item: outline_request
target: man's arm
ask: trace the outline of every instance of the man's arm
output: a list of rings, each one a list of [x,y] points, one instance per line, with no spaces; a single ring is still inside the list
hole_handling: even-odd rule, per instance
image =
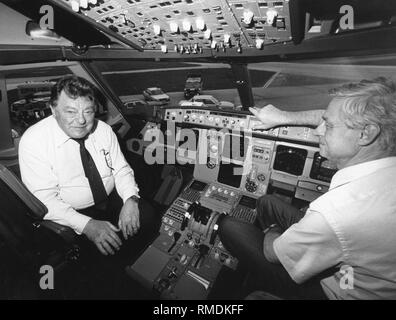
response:
[[[123,200],[124,204],[119,215],[118,226],[121,230],[125,239],[137,233],[140,227],[140,220],[138,202],[139,196],[138,194],[139,190],[134,178],[134,173],[132,169],[125,159],[125,158],[121,150],[116,136],[114,132],[110,129],[110,154],[114,170],[113,173],[114,176],[116,189],[119,195]]]
[[[55,222],[72,228],[77,234],[81,234],[86,225],[91,218],[79,213],[61,199],[59,195],[58,184],[57,178],[52,171],[50,161],[43,156],[44,150],[40,150],[40,142],[37,142],[36,139],[31,139],[27,136],[23,136],[19,145],[19,162],[21,173],[22,181],[30,191],[35,196],[46,205],[48,212],[43,219],[51,220]]]
[[[279,259],[278,258],[275,253],[273,246],[274,241],[278,238],[281,234],[280,230],[276,229],[272,229],[267,233],[265,234],[263,247],[264,255],[267,260],[272,263],[280,263]]]
[[[253,108],[249,108],[252,114],[256,116],[262,123],[262,124],[255,126],[254,129],[262,129],[266,130],[277,126],[292,125],[318,126],[322,120],[322,117],[325,111],[320,109],[307,111],[291,112],[287,111],[283,111],[270,104],[261,108],[257,107]]]
[[[308,210],[306,214],[298,223],[294,224],[273,241],[272,247],[278,259],[294,281],[299,284],[304,282],[323,271],[340,263],[343,258],[343,251],[339,239],[322,214],[318,212]]]
[[[124,203],[131,197],[135,195],[138,197],[139,189],[135,181],[134,174],[133,170],[127,162],[121,150],[118,142],[117,137],[113,131],[109,127],[108,129],[110,148],[110,155],[112,166],[114,170],[112,171],[115,181],[115,186],[117,191],[119,195],[123,200]]]

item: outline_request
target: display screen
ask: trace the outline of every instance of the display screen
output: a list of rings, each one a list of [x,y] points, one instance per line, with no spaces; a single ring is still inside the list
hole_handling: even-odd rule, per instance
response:
[[[320,152],[316,152],[314,156],[314,159],[310,174],[310,177],[314,179],[329,182],[331,181],[331,179],[336,172],[337,168],[334,163],[333,163],[324,157],[323,157],[318,153]]]
[[[283,145],[277,145],[276,153],[273,168],[276,170],[285,172],[294,175],[298,176],[302,174],[304,169],[305,162],[307,155],[307,150]]]
[[[203,191],[207,185],[206,183],[199,181],[195,180],[190,186],[190,190],[191,189],[198,191]]]
[[[191,151],[197,151],[198,144],[200,131],[197,129],[181,128],[177,128],[177,133],[178,131],[177,137],[180,133],[180,141],[178,141],[178,148],[183,149],[187,149]],[[191,130],[194,133],[195,137],[191,134]]]
[[[222,156],[229,159],[240,161],[244,161],[245,158],[247,153],[247,149],[249,144],[249,139],[241,135],[235,135],[227,134],[224,138],[224,143],[222,152]]]
[[[243,195],[240,200],[238,204],[249,208],[251,209],[255,209],[256,207],[256,199],[254,198]]]
[[[243,166],[232,163],[226,162],[221,162],[219,170],[218,178],[218,182],[227,185],[238,188],[240,186],[242,177]]]

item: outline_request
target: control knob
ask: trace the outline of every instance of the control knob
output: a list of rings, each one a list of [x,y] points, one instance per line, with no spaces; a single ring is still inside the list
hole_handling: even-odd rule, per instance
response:
[[[265,181],[266,178],[264,174],[260,173],[259,175],[258,173],[257,179],[262,182]]]
[[[256,182],[254,181],[252,181],[248,179],[247,180],[245,184],[245,187],[247,191],[254,193],[257,189],[258,186]]]

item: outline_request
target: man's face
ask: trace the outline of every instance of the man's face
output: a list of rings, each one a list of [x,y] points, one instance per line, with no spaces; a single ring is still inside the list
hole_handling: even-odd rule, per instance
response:
[[[323,156],[336,163],[337,167],[340,169],[346,166],[351,159],[359,152],[359,141],[361,130],[357,129],[352,129],[346,126],[343,115],[342,106],[345,100],[341,98],[334,98],[330,103],[326,111],[323,116],[323,120],[313,133],[319,137],[320,149],[320,154]]]
[[[75,99],[70,98],[63,90],[58,98],[58,102],[56,107],[51,106],[52,112],[62,130],[70,137],[76,139],[83,138],[89,134],[93,127],[95,119],[95,106],[93,101],[86,97],[79,97]]]

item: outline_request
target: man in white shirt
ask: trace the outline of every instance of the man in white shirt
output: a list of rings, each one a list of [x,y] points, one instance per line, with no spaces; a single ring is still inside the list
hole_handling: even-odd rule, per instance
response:
[[[48,210],[45,218],[70,227],[78,234],[83,234],[94,243],[98,250],[104,255],[113,254],[121,248],[123,242],[117,232],[122,233],[124,240],[137,234],[142,224],[149,228],[153,227],[154,215],[147,204],[139,200],[139,190],[134,178],[134,173],[122,154],[116,136],[109,125],[95,118],[97,103],[94,87],[85,79],[74,76],[68,76],[61,79],[53,88],[50,103],[52,115],[29,128],[22,137],[19,146],[19,162],[23,182],[31,192],[47,206]],[[98,201],[95,190],[97,186],[100,190],[102,199]],[[96,176],[96,182],[92,182],[88,177],[92,174]],[[121,206],[113,204],[122,200]],[[112,191],[115,187],[119,197]]]
[[[220,236],[225,246],[244,263],[250,266],[256,285],[252,289],[268,291],[284,298],[377,299],[396,299],[396,196],[396,84],[387,79],[379,78],[374,80],[345,85],[332,91],[334,97],[326,110],[318,110],[302,112],[284,112],[270,105],[263,108],[251,108],[251,112],[263,122],[259,127],[264,129],[281,125],[317,125],[315,132],[319,139],[321,155],[336,163],[339,170],[333,177],[328,192],[311,203],[305,215],[296,209],[282,202],[273,196],[264,196],[258,200],[258,222],[261,228],[239,222],[231,218],[223,219],[220,225]]]

